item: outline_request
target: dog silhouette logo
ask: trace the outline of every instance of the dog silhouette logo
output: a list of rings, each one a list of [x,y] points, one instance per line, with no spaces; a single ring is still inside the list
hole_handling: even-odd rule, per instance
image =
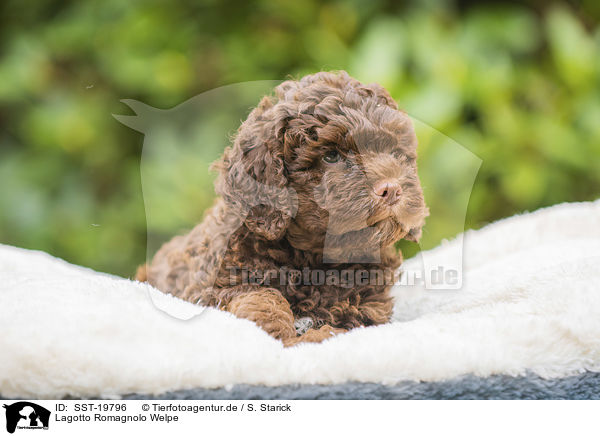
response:
[[[6,410],[6,429],[10,434],[14,433],[16,429],[48,429],[51,412],[43,407],[31,402],[26,402],[17,402],[10,405],[3,404],[3,406]]]

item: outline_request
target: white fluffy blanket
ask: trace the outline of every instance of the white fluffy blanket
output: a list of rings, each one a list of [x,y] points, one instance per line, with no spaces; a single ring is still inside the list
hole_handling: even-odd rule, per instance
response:
[[[304,344],[287,350],[250,322],[210,308],[201,313],[200,308],[164,295],[147,285],[77,267],[43,253],[0,245],[0,396],[12,397],[113,396],[129,393],[154,393],[198,387],[221,387],[240,383],[274,385],[297,383],[333,384],[351,381],[393,383],[404,380],[435,381],[470,373],[480,376],[496,374],[520,375],[530,371],[544,377],[560,377],[590,370],[600,372],[600,200],[593,203],[565,204],[501,221],[464,235],[464,287],[457,291],[428,291],[418,287],[396,286],[395,322],[382,326],[357,329],[319,344]],[[427,253],[439,261],[453,264],[460,238]],[[152,304],[149,294],[172,313],[190,320],[180,320],[159,310]],[[406,269],[418,266],[419,258],[405,262]]]

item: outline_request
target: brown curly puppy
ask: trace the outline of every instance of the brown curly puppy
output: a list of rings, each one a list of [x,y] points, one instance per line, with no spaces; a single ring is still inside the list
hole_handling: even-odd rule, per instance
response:
[[[232,147],[226,149],[223,158],[213,165],[220,172],[215,185],[219,197],[202,222],[186,235],[175,237],[159,250],[150,264],[140,267],[136,279],[148,282],[163,291],[192,302],[217,307],[254,322],[287,346],[302,342],[319,342],[334,334],[362,325],[377,325],[388,321],[393,310],[389,290],[402,259],[393,244],[400,239],[418,240],[427,212],[417,174],[416,155],[417,142],[410,118],[401,111],[385,89],[375,84],[364,85],[344,73],[321,73],[287,81],[275,88],[275,97],[265,96],[239,129]]]

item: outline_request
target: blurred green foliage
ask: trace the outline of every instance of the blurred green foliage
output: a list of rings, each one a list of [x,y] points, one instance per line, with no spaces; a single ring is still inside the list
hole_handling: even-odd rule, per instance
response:
[[[146,258],[146,221],[139,173],[143,136],[117,122],[110,114],[128,112],[119,99],[132,98],[166,110],[208,89],[238,82],[295,77],[321,70],[344,69],[363,82],[375,81],[387,87],[405,111],[478,155],[483,161],[469,204],[466,226],[473,227],[519,212],[566,201],[591,200],[600,195],[600,5],[591,0],[575,5],[530,1],[528,5],[427,1],[402,4],[390,1],[211,1],[106,1],[3,0],[0,9],[0,242],[44,250],[76,263],[127,276]],[[197,188],[203,205],[208,204],[213,192],[209,176]],[[440,226],[432,238],[452,237]],[[437,158],[424,150],[420,160]],[[442,161],[451,163],[451,157],[438,157]]]

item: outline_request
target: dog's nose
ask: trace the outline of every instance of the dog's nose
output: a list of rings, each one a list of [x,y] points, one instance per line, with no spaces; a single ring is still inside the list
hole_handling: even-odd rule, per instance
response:
[[[396,204],[399,201],[402,190],[400,185],[397,181],[391,180],[383,180],[376,183],[373,188],[375,194],[383,200],[390,205]]]

